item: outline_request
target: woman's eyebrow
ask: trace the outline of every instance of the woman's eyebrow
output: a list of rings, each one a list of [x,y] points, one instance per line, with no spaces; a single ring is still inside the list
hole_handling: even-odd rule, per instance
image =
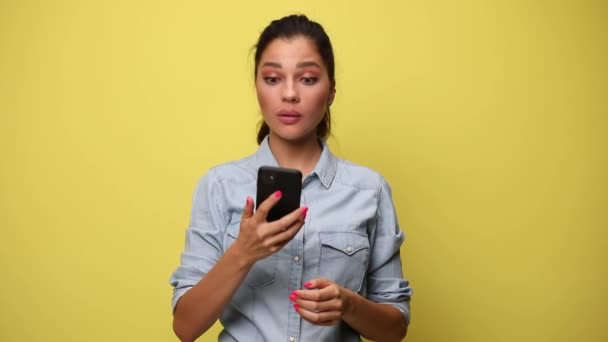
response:
[[[307,61],[305,62],[301,62],[296,64],[296,65],[297,68],[312,67],[310,66],[315,67],[320,69],[321,68],[319,64],[313,61]]]
[[[304,62],[300,62],[296,64],[296,67],[299,68],[312,67],[321,68],[319,64],[313,61],[306,61]],[[282,65],[279,63],[275,62],[264,62],[261,67],[270,67],[282,69]]]
[[[282,68],[282,65],[280,63],[274,62],[266,62],[264,63],[263,63],[262,67],[267,67],[265,66],[277,68]]]

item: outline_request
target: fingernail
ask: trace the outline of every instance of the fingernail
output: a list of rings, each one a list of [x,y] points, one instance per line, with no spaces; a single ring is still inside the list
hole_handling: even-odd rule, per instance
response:
[[[282,194],[283,193],[279,190],[277,190],[274,194],[275,197],[277,198],[281,198]]]
[[[304,207],[303,207],[300,209],[301,213],[303,216],[304,217],[306,216],[308,209],[308,207],[306,206]]]
[[[253,200],[252,199],[251,197],[247,197],[246,201],[247,205],[251,205]]]
[[[296,309],[296,312],[299,308],[299,305],[297,304],[294,304],[293,306],[295,311]]]
[[[308,282],[304,284],[304,287],[309,288],[313,285],[312,284],[311,282]]]
[[[293,302],[295,302],[296,298],[296,296],[294,296],[293,294],[289,296],[289,299]]]
[[[294,298],[299,296],[299,293],[298,292],[294,290],[294,291],[291,292],[291,296],[294,296]]]

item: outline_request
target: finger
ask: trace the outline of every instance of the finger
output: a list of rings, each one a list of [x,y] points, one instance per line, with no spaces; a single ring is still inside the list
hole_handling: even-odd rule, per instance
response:
[[[334,326],[340,323],[340,320],[335,320],[333,321],[324,322],[316,323],[312,323],[318,326]]]
[[[285,240],[274,244],[268,244],[269,247],[270,245],[269,250],[273,253],[275,253],[283,248],[292,240],[295,235],[294,233],[291,237],[287,238],[283,239]]]
[[[294,304],[294,310],[304,319],[313,324],[318,325],[325,325],[323,326],[334,325],[341,321],[341,314],[335,311],[321,312],[318,313],[309,311],[305,309],[300,307],[296,304]]]
[[[301,222],[303,224],[307,214],[308,208],[306,205],[305,207],[301,207],[282,217],[281,219],[271,222],[268,227],[268,233],[272,235],[272,234],[276,234],[281,232]]]
[[[311,301],[296,297],[295,302],[300,307],[309,311],[316,312],[325,312],[332,311],[343,312],[343,301],[337,298],[333,298],[329,300],[323,301]]]
[[[304,287],[308,289],[317,289],[324,288],[333,284],[335,284],[333,282],[325,278],[315,278],[308,281],[308,282],[304,284]]]
[[[282,191],[278,190],[272,194],[258,206],[255,215],[260,221],[265,221],[270,210],[276,203],[278,203],[282,196]]]
[[[292,240],[298,233],[303,226],[305,221],[300,220],[293,225],[287,228],[282,230],[278,233],[274,234],[269,234],[266,241],[268,244],[268,246],[272,246],[274,250],[280,250]]]
[[[303,318],[307,321],[314,325],[319,326],[334,326],[340,323],[340,320],[327,321],[323,322],[316,322]]]
[[[338,286],[337,285],[333,286],[329,286],[325,288],[317,290],[318,289],[304,290],[300,290],[294,291],[295,296],[304,300],[318,302],[330,300],[336,298],[340,297],[340,292]]]
[[[242,216],[242,220],[248,219],[249,218],[253,216],[253,206],[254,208],[253,201],[253,200],[249,195],[246,200],[246,203],[243,210]]]
[[[272,232],[276,232],[276,233],[268,238],[269,245],[280,245],[281,247],[286,244],[294,238],[297,234],[304,224],[304,220],[302,219],[297,221],[292,225],[285,229],[282,229],[277,232],[274,230],[269,234],[272,234]]]

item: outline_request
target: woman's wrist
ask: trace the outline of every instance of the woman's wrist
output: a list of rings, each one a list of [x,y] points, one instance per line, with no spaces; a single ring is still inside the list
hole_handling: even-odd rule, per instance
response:
[[[246,253],[239,242],[238,240],[233,243],[226,252],[226,256],[232,259],[232,261],[236,263],[240,269],[245,269],[249,270],[254,265],[257,260],[254,259],[250,253]]]
[[[361,297],[355,292],[345,288],[343,288],[344,297],[343,300],[344,307],[343,318],[347,320],[352,317],[356,314],[357,303]]]

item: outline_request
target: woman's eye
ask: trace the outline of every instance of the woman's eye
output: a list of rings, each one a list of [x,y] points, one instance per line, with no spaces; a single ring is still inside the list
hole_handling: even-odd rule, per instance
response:
[[[279,79],[277,78],[279,77],[264,77],[264,80],[267,84],[272,85],[277,84]]]
[[[318,78],[314,77],[305,77],[301,79],[305,85],[311,85],[315,84],[318,80]]]

